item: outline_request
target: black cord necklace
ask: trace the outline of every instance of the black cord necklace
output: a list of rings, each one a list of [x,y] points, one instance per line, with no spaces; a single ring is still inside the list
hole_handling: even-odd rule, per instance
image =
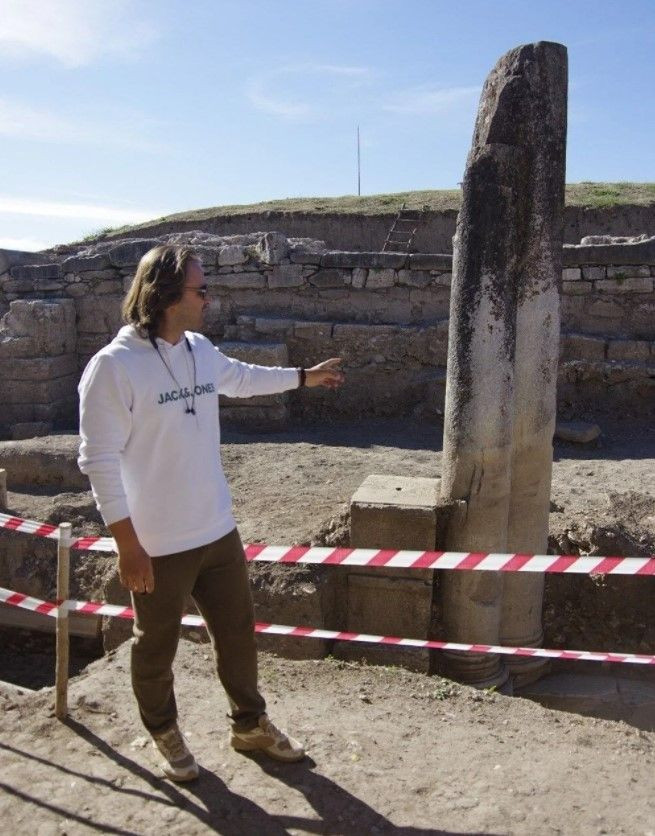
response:
[[[191,395],[190,405],[184,392],[173,372],[166,361],[157,344],[155,336],[150,333],[149,338],[151,343],[160,358],[166,369],[176,385],[179,392],[185,403],[185,414],[195,415],[196,368],[195,359],[191,345],[187,337],[183,337],[188,351],[191,355],[193,367],[193,387]]]

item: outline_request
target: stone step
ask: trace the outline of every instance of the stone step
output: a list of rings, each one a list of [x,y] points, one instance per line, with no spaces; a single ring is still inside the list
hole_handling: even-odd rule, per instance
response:
[[[635,362],[605,360],[601,361],[569,360],[561,363],[558,372],[558,400],[562,403],[591,405],[596,409],[606,409],[610,405],[614,408],[619,407],[646,415],[655,414],[655,365]]]
[[[569,360],[634,362],[648,366],[655,366],[655,340],[647,339],[640,340],[592,335],[580,333],[562,333],[560,342],[561,348],[561,358],[565,361]]]
[[[31,264],[14,266],[10,268],[10,276],[14,279],[26,279],[30,280],[41,279],[60,279],[62,276],[62,269],[60,264],[56,263],[51,263],[47,264]]]
[[[13,267],[21,265],[35,265],[47,263],[51,262],[51,256],[41,253],[0,248],[0,274],[6,273]]]
[[[88,478],[79,471],[77,460],[80,440],[77,434],[61,434],[16,441],[0,442],[0,467],[7,470],[7,484],[10,491],[23,486],[56,488],[60,491],[86,491],[90,488]]]

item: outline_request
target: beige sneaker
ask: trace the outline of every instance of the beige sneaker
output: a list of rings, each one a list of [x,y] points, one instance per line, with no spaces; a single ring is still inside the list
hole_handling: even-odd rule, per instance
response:
[[[232,729],[230,737],[230,744],[236,751],[250,751],[261,750],[272,758],[280,761],[291,762],[302,760],[305,756],[305,750],[301,744],[276,727],[269,719],[267,715],[263,714],[259,717],[258,724],[254,729],[246,731],[239,731]]]
[[[165,732],[158,734],[153,734],[153,745],[163,758],[160,765],[165,776],[177,782],[190,781],[198,777],[199,769],[196,760],[188,748],[185,739],[176,724]]]

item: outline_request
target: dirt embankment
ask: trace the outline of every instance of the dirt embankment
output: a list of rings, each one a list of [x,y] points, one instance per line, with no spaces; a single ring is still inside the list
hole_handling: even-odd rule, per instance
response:
[[[351,496],[367,476],[373,474],[438,477],[441,471],[441,427],[407,421],[380,420],[293,428],[283,433],[254,435],[227,431],[222,448],[223,462],[232,490],[236,515],[244,542],[285,544],[318,542],[347,543],[347,521],[344,517]],[[556,445],[550,521],[550,549],[557,553],[646,555],[655,553],[655,431],[650,426],[606,423],[600,445],[590,448],[561,443]],[[544,615],[547,647],[655,653],[655,577],[547,576]],[[251,564],[260,620],[304,624],[291,618],[311,618],[311,607],[303,607],[292,589],[315,584],[332,569]],[[90,493],[49,491],[38,494],[22,489],[10,493],[11,511],[17,515],[55,523],[69,519],[79,534],[100,534],[103,530]],[[15,555],[5,554],[4,561],[29,580],[32,594],[53,597],[56,586],[51,542],[24,538],[19,544],[11,534]],[[114,569],[114,558],[97,553],[73,554],[72,595],[89,600],[104,597]],[[61,444],[73,456],[74,444],[67,438]]]
[[[308,743],[310,758],[304,764],[284,766],[235,754],[226,744],[225,700],[214,680],[207,646],[183,641],[176,663],[176,681],[183,728],[202,767],[199,782],[182,788],[158,779],[153,758],[130,694],[128,644],[92,664],[70,686],[70,722],[61,725],[52,718],[52,690],[30,694],[0,687],[0,747],[2,755],[0,814],[17,834],[95,833],[146,834],[162,830],[171,834],[444,834],[653,834],[652,800],[655,734],[621,723],[559,713],[521,699],[483,692],[404,670],[334,661],[291,661],[262,654],[261,678],[272,718]],[[441,430],[390,422],[300,429],[267,438],[229,434],[222,453],[244,539],[282,543],[309,542],[319,529],[326,535],[359,483],[370,473],[439,476]],[[585,550],[652,549],[655,536],[655,435],[649,428],[607,427],[599,449],[556,448],[550,533],[554,542]],[[561,577],[549,585],[545,606],[550,639],[617,650],[652,643],[653,601],[651,578],[616,578],[616,590],[598,580]],[[90,514],[88,496],[36,497],[17,491],[9,495],[15,512],[39,518],[61,514],[81,524]],[[91,579],[103,559],[87,566]]]

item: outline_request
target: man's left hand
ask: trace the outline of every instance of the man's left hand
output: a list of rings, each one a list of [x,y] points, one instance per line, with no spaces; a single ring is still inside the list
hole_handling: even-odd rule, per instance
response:
[[[305,385],[309,387],[324,386],[328,388],[337,388],[344,382],[345,376],[339,367],[342,361],[341,358],[331,358],[306,370]]]

